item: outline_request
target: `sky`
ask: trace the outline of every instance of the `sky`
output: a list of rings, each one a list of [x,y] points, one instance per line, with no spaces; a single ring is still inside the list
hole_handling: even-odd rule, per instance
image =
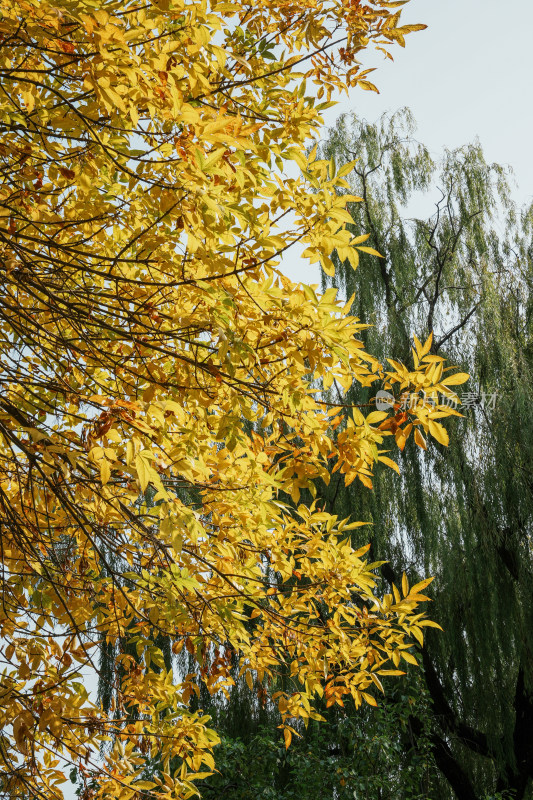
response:
[[[370,121],[376,121],[383,113],[409,106],[418,124],[417,138],[436,156],[446,147],[457,147],[479,138],[488,161],[512,166],[516,183],[515,200],[520,204],[533,201],[533,45],[531,41],[533,26],[533,0],[514,0],[512,5],[504,0],[411,0],[402,12],[402,23],[425,23],[429,29],[408,35],[405,48],[392,47],[394,62],[386,61],[381,54],[362,57],[363,65],[378,67],[369,77],[377,86],[380,93],[355,90],[336,107],[327,112],[326,123],[331,126],[340,113],[353,111]],[[319,283],[318,269],[312,268],[295,253],[284,260],[282,270],[293,279]],[[428,217],[432,202],[428,201]]]

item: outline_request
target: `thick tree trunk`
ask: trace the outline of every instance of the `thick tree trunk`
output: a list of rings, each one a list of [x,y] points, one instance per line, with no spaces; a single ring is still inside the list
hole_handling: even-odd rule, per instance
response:
[[[508,766],[498,781],[497,791],[506,792],[515,800],[524,800],[529,785],[533,776],[533,697],[525,684],[524,668],[521,664],[518,672],[514,702],[515,716],[515,725],[513,735],[515,762],[514,767]]]

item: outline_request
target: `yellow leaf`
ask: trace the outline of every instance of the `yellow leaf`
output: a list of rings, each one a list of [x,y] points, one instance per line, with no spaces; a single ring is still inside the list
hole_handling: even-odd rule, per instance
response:
[[[411,587],[411,592],[410,590],[411,595],[417,594],[419,592],[423,591],[434,579],[432,576],[431,578],[427,578]]]
[[[100,463],[100,476],[102,485],[107,484],[110,478],[111,474],[111,470],[109,462],[104,459]]]
[[[465,373],[456,373],[447,377],[446,377],[441,380],[441,384],[447,386],[453,386],[462,384],[466,382],[470,378],[469,374]]]
[[[425,450],[427,446],[426,442],[420,431],[418,427],[415,427],[414,437],[415,441],[416,444],[421,448]]]
[[[342,529],[343,531],[350,530],[360,527],[373,524],[369,522],[365,522],[357,521],[358,522],[353,522],[343,526]],[[367,551],[371,545],[367,545],[362,551],[362,553]],[[356,551],[356,554],[359,554],[359,551]]]
[[[374,707],[377,707],[377,702],[373,696],[366,692],[362,691],[361,694],[365,700],[368,704]]]
[[[433,333],[432,331],[423,346],[415,335],[414,340],[417,354],[419,359],[421,360],[430,352],[433,341]]]
[[[422,646],[423,646],[424,641],[423,640],[423,634],[419,628],[415,626],[414,626],[410,628],[410,633],[415,636],[421,647]]]
[[[398,474],[400,474],[400,470],[398,464],[391,459],[387,457],[383,456],[379,456],[378,461],[379,459],[379,462],[383,463],[395,470]]]
[[[437,623],[431,620],[422,620],[416,624],[420,625],[418,626],[427,627],[432,627],[437,629],[442,630],[442,627]]]
[[[383,675],[388,675],[401,676],[405,674],[405,672],[398,670],[384,669],[380,669],[379,671],[378,669],[378,674]]]
[[[352,172],[354,168],[357,163],[357,159],[346,163],[341,167],[337,173],[337,178],[341,178],[347,175]]]
[[[126,462],[129,466],[131,464],[134,458],[135,450],[134,452],[134,447],[132,442],[131,440],[127,442],[126,449]]]
[[[135,464],[140,486],[142,491],[145,491],[150,481],[150,475],[148,466],[141,455],[139,453],[135,458]]]
[[[363,89],[367,91],[372,91],[374,92],[379,93],[379,91],[375,85],[369,81],[365,80],[359,80],[358,82],[358,86]]]
[[[449,443],[449,437],[447,432],[443,426],[439,423],[431,419],[428,419],[428,426],[430,434],[441,444],[446,447]]]
[[[366,418],[366,422],[369,424],[373,424],[381,421],[388,416],[388,411],[372,411]]]
[[[384,256],[378,252],[378,251],[373,248],[366,246],[359,246],[356,248],[360,251],[376,256],[380,258],[384,258]]]

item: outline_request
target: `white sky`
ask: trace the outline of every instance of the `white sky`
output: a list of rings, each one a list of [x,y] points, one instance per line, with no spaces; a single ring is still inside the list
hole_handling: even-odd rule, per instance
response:
[[[533,201],[533,43],[533,0],[515,0],[512,5],[503,0],[411,0],[401,13],[403,23],[426,23],[429,29],[407,36],[405,49],[393,46],[394,62],[385,61],[383,55],[363,56],[364,66],[378,66],[369,78],[378,86],[380,94],[357,90],[328,112],[327,124],[331,126],[340,113],[353,111],[370,121],[376,120],[382,113],[409,106],[418,122],[417,138],[437,156],[445,145],[451,148],[466,144],[479,136],[487,160],[512,166],[517,184],[515,198],[519,204]],[[292,279],[319,283],[318,270],[299,258],[296,252],[284,261],[283,269]],[[431,211],[431,200],[428,200],[428,216]]]

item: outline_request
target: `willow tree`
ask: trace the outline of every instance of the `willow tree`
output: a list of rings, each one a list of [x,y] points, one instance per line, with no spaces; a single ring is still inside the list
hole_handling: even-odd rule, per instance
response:
[[[228,3],[174,0],[143,3],[113,0],[2,0],[0,19],[0,177],[0,373],[1,643],[0,780],[2,791],[13,797],[61,798],[66,768],[77,767],[84,798],[188,797],[214,766],[212,750],[218,738],[205,715],[189,703],[202,683],[210,693],[229,691],[234,658],[248,683],[264,686],[287,664],[291,680],[275,697],[288,745],[293,723],[317,716],[310,701],[323,693],[333,705],[348,693],[356,703],[370,702],[380,674],[412,659],[410,647],[426,622],[416,611],[426,582],[383,598],[376,594],[373,567],[349,541],[350,523],[309,504],[287,507],[336,463],[344,478],[369,483],[386,434],[377,427],[387,413],[355,414],[338,443],[332,433],[340,415],[323,401],[316,387],[324,376],[334,376],[347,391],[354,381],[371,387],[385,373],[377,360],[362,349],[359,324],[329,292],[323,297],[283,279],[276,269],[281,252],[298,240],[306,244],[306,256],[330,268],[335,246],[356,259],[358,240],[347,229],[343,177],[304,150],[310,134],[320,129],[322,104],[305,86],[314,80],[327,103],[335,91],[366,81],[357,55],[372,43],[384,47],[406,34],[389,2]],[[88,693],[83,677],[99,666],[93,655],[100,641],[114,651],[119,677],[108,712]],[[388,370],[387,380],[407,390],[419,385],[454,396],[446,381],[426,364]],[[181,675],[159,643],[169,639],[192,656],[199,669]],[[440,411],[423,402],[409,417],[426,431]],[[145,781],[144,764],[156,758],[161,768]],[[284,179],[296,162],[302,172]]]
[[[383,575],[393,582],[404,569],[412,578],[428,572],[437,576],[435,615],[445,632],[431,635],[422,654],[425,684],[432,700],[432,752],[442,776],[434,798],[454,795],[461,800],[500,796],[517,800],[530,796],[533,771],[533,664],[531,646],[533,618],[531,533],[533,518],[531,456],[533,441],[530,407],[533,385],[531,210],[519,213],[511,201],[508,172],[500,166],[486,163],[479,143],[446,152],[436,162],[416,139],[411,114],[406,110],[372,124],[346,116],[330,132],[321,154],[341,162],[358,158],[347,178],[352,192],[361,196],[365,203],[349,205],[355,231],[368,230],[368,244],[383,256],[379,261],[363,253],[356,272],[340,253],[334,276],[323,275],[324,286],[334,286],[355,297],[351,310],[371,326],[364,335],[366,345],[381,357],[393,352],[406,359],[415,331],[433,332],[431,352],[458,362],[472,378],[461,394],[463,419],[455,421],[451,447],[444,458],[440,446],[424,452],[396,432],[402,450],[400,475],[380,473],[373,494],[333,481],[326,493],[329,510],[372,521],[372,547],[391,562],[383,568]],[[334,395],[348,403],[366,401],[363,393],[336,387]],[[401,422],[411,399],[396,396],[396,421]],[[415,714],[410,722],[414,736],[421,728]],[[415,213],[425,201],[428,216]]]

